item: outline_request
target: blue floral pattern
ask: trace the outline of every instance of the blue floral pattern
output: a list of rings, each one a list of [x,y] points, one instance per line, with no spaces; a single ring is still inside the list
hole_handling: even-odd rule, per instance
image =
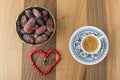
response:
[[[99,29],[95,27],[90,26],[88,27],[83,27],[77,30],[72,36],[70,40],[70,45],[69,45],[71,53],[73,56],[77,61],[87,65],[95,64],[103,60],[103,59],[107,54],[109,45],[108,40],[106,36],[103,32],[104,31],[102,31]],[[101,45],[100,50],[98,52],[90,54],[86,52],[83,51],[81,47],[81,43],[82,39],[87,35],[94,35],[100,39]],[[100,37],[103,36],[102,38]]]

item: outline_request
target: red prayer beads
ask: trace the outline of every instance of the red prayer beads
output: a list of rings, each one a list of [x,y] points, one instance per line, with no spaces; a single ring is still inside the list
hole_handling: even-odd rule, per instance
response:
[[[60,59],[60,54],[57,50],[53,49],[55,50],[51,50],[47,53],[46,53],[42,50],[33,50],[30,55],[30,60],[34,69],[40,74],[42,75],[46,75],[47,74],[52,70],[55,65],[56,67],[56,64],[60,61],[61,57]],[[43,57],[47,59],[49,55],[52,55],[50,54],[55,53],[57,56],[57,58],[55,62],[49,67],[47,71],[43,72],[38,68],[33,59],[33,54],[36,54],[34,53],[39,53],[43,55]]]

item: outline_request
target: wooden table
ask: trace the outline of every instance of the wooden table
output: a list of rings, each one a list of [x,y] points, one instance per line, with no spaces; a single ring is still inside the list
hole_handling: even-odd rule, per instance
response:
[[[120,27],[120,0],[0,0],[0,38],[0,80],[120,80]],[[35,46],[30,46],[26,44],[21,42],[21,41],[17,35],[15,29],[15,24],[17,15],[25,8],[29,6],[33,6],[34,5],[38,5],[43,6],[47,8],[53,13],[56,18],[57,25],[57,29],[56,33],[50,42],[42,46],[37,47]],[[91,25],[96,26],[103,30],[107,36],[109,40],[110,45],[109,52],[107,56],[103,61],[98,64],[91,66],[86,66],[79,63],[74,60],[70,53],[68,45],[69,45],[69,41],[70,37],[74,31],[84,25]],[[51,73],[45,76],[40,75],[33,69],[29,60],[29,53],[34,49],[44,49],[46,52],[54,48],[55,48],[61,53],[62,57],[62,59],[58,65],[53,69]],[[41,62],[42,59],[38,57],[38,61],[37,63]]]

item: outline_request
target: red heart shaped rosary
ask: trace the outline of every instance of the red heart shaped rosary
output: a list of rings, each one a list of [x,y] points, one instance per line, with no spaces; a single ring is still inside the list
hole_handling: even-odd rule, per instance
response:
[[[54,67],[55,67],[58,62],[59,62],[61,58],[60,59],[60,54],[57,50],[53,49],[55,50],[50,50],[47,54],[45,51],[41,50],[33,50],[30,55],[30,60],[34,69],[39,73],[39,74],[44,75],[48,74],[53,68]],[[51,55],[53,53],[55,53],[57,56],[57,58],[55,62],[49,67],[47,71],[43,72],[41,71],[35,63],[33,59],[33,55],[36,53],[38,53],[42,54],[45,60],[44,60],[45,62],[49,55]]]

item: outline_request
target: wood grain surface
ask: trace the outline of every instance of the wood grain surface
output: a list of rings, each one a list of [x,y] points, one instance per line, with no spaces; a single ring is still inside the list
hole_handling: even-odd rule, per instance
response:
[[[120,80],[120,8],[120,0],[63,0],[12,0],[0,0],[0,29],[0,80]],[[30,46],[22,42],[17,35],[15,29],[15,24],[17,15],[25,8],[29,6],[33,6],[35,5],[44,6],[50,10],[56,18],[57,26],[56,34],[54,36],[48,43],[42,46]],[[79,28],[85,25],[91,25],[96,26],[105,32],[109,40],[109,51],[107,57],[101,62],[95,65],[91,66],[86,66],[81,64],[74,60],[70,53],[69,48],[69,40],[73,32]],[[37,49],[42,49],[46,51],[47,52],[52,49],[53,49],[55,48],[60,52],[62,56],[62,60],[60,62],[48,75],[44,76],[39,75],[33,68],[29,60],[29,55],[32,50]],[[45,70],[50,64],[46,66],[41,65],[43,59],[39,54],[35,54],[34,59],[35,57],[36,64],[43,70]],[[55,55],[51,55],[48,59],[55,60]]]
[[[56,78],[56,69],[54,68],[51,72],[50,74],[43,76],[45,75],[39,75],[36,71],[31,65],[29,57],[30,56],[30,52],[35,49],[41,49],[47,52],[50,50],[55,49],[56,47],[56,33],[53,38],[51,39],[53,40],[48,41],[50,42],[41,46],[35,47],[37,46],[30,46],[25,43],[23,43],[22,58],[22,80],[55,80]],[[25,0],[24,4],[24,8],[26,8],[30,6],[35,6],[35,5],[43,7],[45,7],[51,11],[56,18],[56,0],[48,0],[50,1],[46,0],[34,0],[28,1],[30,0]],[[46,71],[50,65],[51,64],[44,66],[43,64],[42,66],[43,59],[44,58],[40,56],[42,55],[35,54],[34,60],[35,60],[38,67],[42,70]],[[55,56],[51,56],[50,55],[49,60],[52,61],[51,63],[53,63],[53,60],[52,62],[53,58],[55,61]],[[55,4],[52,4],[53,3]]]

